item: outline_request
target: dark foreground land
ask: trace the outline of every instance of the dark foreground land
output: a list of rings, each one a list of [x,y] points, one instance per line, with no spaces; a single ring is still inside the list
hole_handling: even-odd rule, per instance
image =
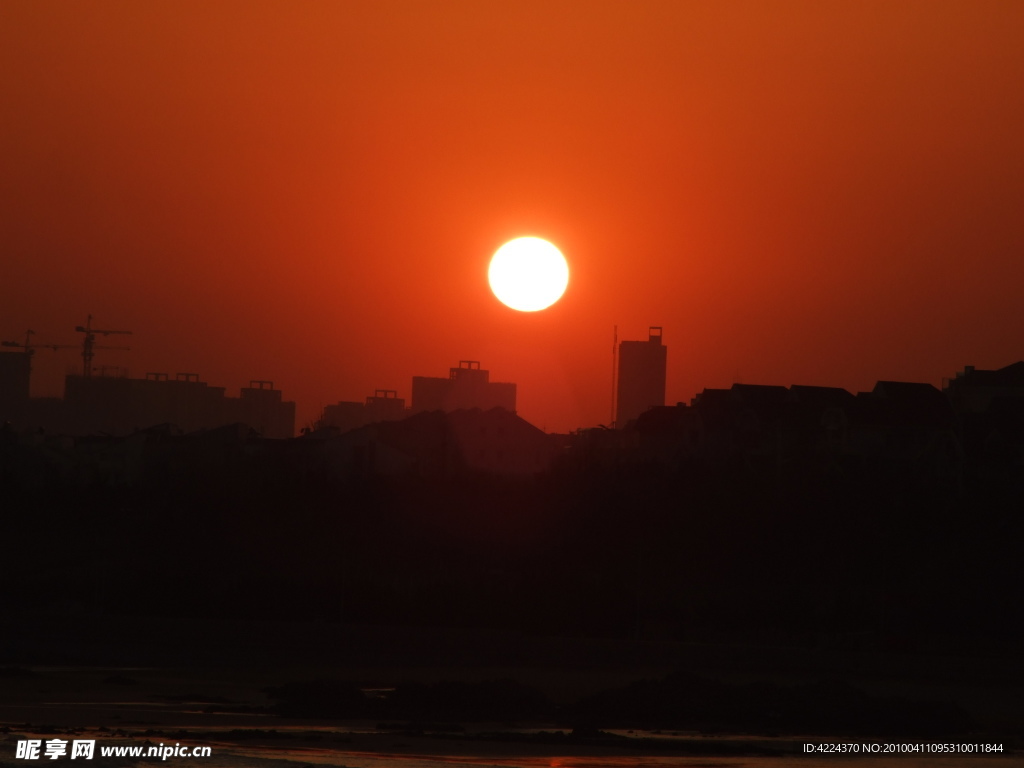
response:
[[[809,739],[1001,743],[1006,751],[1024,746],[1024,635],[1018,597],[1024,590],[1023,482],[1015,466],[966,468],[955,477],[920,467],[809,458],[793,465],[748,461],[600,467],[567,461],[541,477],[511,479],[467,473],[435,477],[345,476],[244,442],[196,461],[151,461],[126,484],[114,474],[63,472],[43,455],[9,445],[5,454],[0,655],[0,717],[9,735],[105,728],[112,738],[209,739],[261,745],[347,738],[355,751],[420,750],[431,755],[496,749],[543,754],[773,754]]]
[[[793,757],[806,742],[834,741],[998,743],[1004,751],[991,757],[1013,759],[1024,747],[1024,706],[1020,699],[1024,667],[1018,656],[994,648],[971,656],[936,647],[928,652],[821,646],[805,647],[742,644],[726,638],[702,642],[556,638],[489,630],[399,629],[314,622],[242,621],[37,616],[21,618],[32,627],[20,633],[22,645],[6,642],[5,657],[23,662],[0,669],[0,718],[11,746],[18,735],[94,738],[103,743],[174,743],[215,745],[219,751],[245,748],[263,756],[305,750],[404,755],[570,755],[662,759],[670,756]]]

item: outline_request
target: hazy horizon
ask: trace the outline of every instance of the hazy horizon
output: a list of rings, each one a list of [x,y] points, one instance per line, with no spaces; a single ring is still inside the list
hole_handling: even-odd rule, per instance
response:
[[[0,8],[0,79],[7,118],[0,126],[6,161],[0,184],[4,278],[0,314],[1,338],[19,341],[31,327],[40,342],[72,344],[90,312],[100,328],[130,329],[129,352],[98,352],[94,364],[125,366],[138,378],[150,371],[191,372],[231,393],[251,379],[270,380],[299,406],[297,427],[310,422],[322,406],[392,388],[408,400],[413,375],[442,376],[462,359],[479,360],[495,380],[516,382],[520,415],[551,432],[609,421],[612,339],[644,339],[649,325],[663,326],[668,353],[667,403],[737,382],[870,389],[878,378],[939,383],[967,365],[996,369],[1020,359],[1023,224],[1024,6],[1014,2],[784,3],[736,6],[713,3],[525,3],[504,7],[464,3],[178,3],[164,7],[112,1],[73,7],[10,1]],[[548,310],[521,314],[498,303],[487,286],[487,263],[498,246],[518,235],[542,236],[560,247],[571,267],[568,291]],[[34,361],[36,395],[55,395],[79,355],[41,350]]]

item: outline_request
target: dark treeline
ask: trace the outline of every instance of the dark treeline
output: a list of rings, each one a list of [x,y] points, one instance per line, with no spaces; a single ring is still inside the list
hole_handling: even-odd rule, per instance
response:
[[[862,638],[865,642],[913,645],[936,633],[1012,641],[1022,634],[1021,617],[1011,603],[1024,586],[1021,476],[1015,472],[966,472],[955,490],[890,463],[843,465],[811,458],[785,463],[695,459],[669,467],[657,464],[600,467],[567,460],[535,478],[508,478],[462,472],[448,476],[344,477],[281,458],[255,441],[214,461],[174,467],[158,462],[129,485],[59,473],[40,451],[8,439],[3,445],[4,600],[9,608],[184,616],[317,618],[342,622],[491,627],[570,635],[682,639],[719,631],[756,633],[765,638]]]

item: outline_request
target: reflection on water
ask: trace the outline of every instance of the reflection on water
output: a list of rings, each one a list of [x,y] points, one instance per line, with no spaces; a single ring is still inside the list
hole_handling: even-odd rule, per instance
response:
[[[213,757],[200,760],[171,759],[166,764],[199,768],[304,768],[311,765],[343,768],[630,768],[843,768],[847,766],[889,768],[999,768],[1024,764],[1021,754],[940,756],[902,755],[886,757],[804,755],[799,740],[737,735],[703,735],[693,732],[608,731],[608,740],[585,741],[547,729],[482,724],[437,725],[420,732],[404,726],[378,727],[374,721],[286,721],[262,707],[264,703],[252,696],[253,685],[245,678],[242,683],[211,684],[210,680],[137,675],[140,687],[126,690],[105,682],[114,679],[109,670],[69,669],[56,676],[49,670],[35,670],[0,687],[0,768],[28,765],[15,759],[17,738],[94,738],[99,746],[139,746],[148,741],[187,745],[207,744],[213,747]],[[151,768],[157,761],[101,757],[98,750],[92,768]],[[364,688],[365,695],[382,698],[393,688]],[[774,757],[744,756],[743,752],[783,755]]]

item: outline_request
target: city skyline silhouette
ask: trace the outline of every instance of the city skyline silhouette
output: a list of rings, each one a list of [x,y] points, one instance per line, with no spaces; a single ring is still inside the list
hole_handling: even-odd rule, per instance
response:
[[[399,420],[423,411],[501,408],[517,414],[517,384],[488,381],[491,373],[474,360],[461,360],[446,377],[412,376],[407,398],[399,395],[405,390],[376,388],[373,394],[357,400],[342,399],[321,407],[306,423],[296,422],[297,405],[269,380],[254,380],[239,388],[241,400],[195,373],[147,372],[144,377],[131,377],[127,367],[92,364],[96,350],[128,350],[122,346],[95,345],[95,334],[131,333],[98,329],[91,333],[92,315],[86,327],[75,327],[84,336],[80,349],[84,367],[68,372],[60,397],[36,397],[32,366],[38,350],[76,349],[75,345],[31,341],[35,331],[27,331],[24,342],[4,341],[3,345],[20,353],[0,351],[0,415],[19,429],[48,429],[58,435],[121,434],[162,424],[187,432],[218,427],[240,421],[266,437],[289,438],[327,425],[344,431],[377,421]],[[567,431],[575,433],[596,427],[628,427],[650,409],[670,405],[665,396],[668,350],[661,326],[650,326],[648,341],[618,340],[616,328],[611,385],[612,414],[607,424],[580,425]],[[956,386],[984,375],[1014,383],[1013,373],[1022,360],[995,370],[975,374],[976,366],[967,365],[954,376],[941,376],[942,390],[955,405],[959,403]],[[750,385],[764,389],[787,390],[787,385],[733,381],[732,390]],[[844,388],[793,383],[792,391],[819,389],[852,394]],[[691,406],[724,389],[705,387],[688,401]],[[1016,396],[1015,383],[999,395]],[[928,382],[906,382],[911,385],[936,389]]]
[[[799,0],[738,4],[714,0],[310,1],[49,2],[0,2],[0,517],[6,547],[0,565],[0,762],[69,757],[95,741],[100,766],[114,747],[214,745],[211,766],[274,763],[445,768],[453,763],[672,767],[691,762],[821,765],[851,756],[863,763],[1007,765],[1024,755],[1024,622],[1015,603],[1024,589],[1024,312],[1024,3],[1007,0]]]

